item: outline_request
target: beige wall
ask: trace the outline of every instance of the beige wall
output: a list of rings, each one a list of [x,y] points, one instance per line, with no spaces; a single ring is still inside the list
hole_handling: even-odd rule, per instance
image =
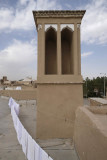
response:
[[[76,111],[77,107],[83,104],[82,93],[82,84],[75,85],[75,84],[65,84],[60,85],[54,84],[40,84],[42,85],[38,85],[37,92],[37,125],[36,129],[37,133],[36,134],[36,138],[44,139],[53,138],[69,138],[73,137],[74,127],[75,113],[75,109]]]
[[[74,135],[74,140],[76,149],[80,158],[80,160],[107,160],[107,126],[106,122],[102,123],[99,123],[106,118],[102,116],[94,114],[88,110],[88,109],[84,107],[80,107],[76,112],[75,130]]]
[[[1,90],[0,92],[0,96],[4,96],[11,97],[17,100],[35,100],[36,98],[36,89],[34,90]]]

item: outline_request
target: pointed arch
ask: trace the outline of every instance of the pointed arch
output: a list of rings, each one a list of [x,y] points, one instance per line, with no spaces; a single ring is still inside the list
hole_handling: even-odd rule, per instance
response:
[[[66,29],[67,29],[72,32],[73,32],[73,29],[68,26],[64,26],[66,27],[62,28],[62,31]]]
[[[62,74],[73,74],[74,70],[73,72],[73,33],[72,29],[67,26],[63,28],[61,32],[61,45],[62,59]]]
[[[45,33],[45,74],[57,74],[57,34],[55,29],[51,26],[50,26]]]
[[[47,24],[46,26],[45,24],[45,32],[46,32],[51,28],[53,28],[56,32],[57,30],[57,25],[55,24],[51,25]]]

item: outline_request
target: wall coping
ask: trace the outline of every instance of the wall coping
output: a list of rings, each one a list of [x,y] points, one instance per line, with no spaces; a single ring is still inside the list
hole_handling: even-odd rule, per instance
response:
[[[86,10],[43,10],[45,11],[40,10],[38,11],[33,11],[33,14],[35,19],[41,17],[39,18],[44,17],[72,17],[76,18],[79,17],[83,18],[84,14],[85,14]]]

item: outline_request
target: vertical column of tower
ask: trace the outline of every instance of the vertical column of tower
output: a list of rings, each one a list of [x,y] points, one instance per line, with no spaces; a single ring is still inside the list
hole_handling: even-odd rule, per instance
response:
[[[81,75],[81,47],[80,42],[81,44],[80,37],[80,24],[77,24],[77,40],[78,48],[77,46],[78,58],[78,74]]]
[[[56,24],[58,25],[57,34],[57,74],[60,75],[61,75],[61,34],[60,27],[60,23]]]
[[[45,26],[44,24],[39,24],[38,27],[38,65],[39,63],[38,68],[38,76],[43,76],[45,72],[45,28],[44,30]]]
[[[74,62],[74,75],[78,75],[78,60],[77,62],[78,56],[78,52],[77,54],[78,50],[77,47],[78,49],[77,40],[77,24],[75,22],[74,27],[74,35],[73,39],[74,43],[74,60],[73,58]]]

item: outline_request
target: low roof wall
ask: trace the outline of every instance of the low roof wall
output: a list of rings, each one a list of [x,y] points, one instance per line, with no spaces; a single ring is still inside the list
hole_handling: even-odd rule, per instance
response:
[[[0,90],[0,96],[12,97],[13,98],[17,100],[36,100],[36,89],[32,90]]]
[[[90,98],[90,106],[98,106],[107,105],[107,99],[99,98]]]
[[[98,115],[94,114],[87,109],[88,108],[83,107],[79,107],[76,112],[75,130],[74,131],[74,140],[76,149],[80,158],[80,160],[107,160],[107,116],[102,114]]]

